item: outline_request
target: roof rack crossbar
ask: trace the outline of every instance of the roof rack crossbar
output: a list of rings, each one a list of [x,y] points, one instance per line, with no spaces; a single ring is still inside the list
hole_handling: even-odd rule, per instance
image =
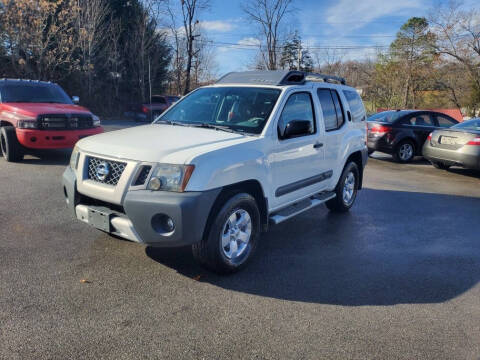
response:
[[[312,81],[319,79],[325,82],[332,83],[339,83],[346,86],[346,82],[345,78],[340,77],[336,76],[323,74],[315,73],[307,73],[306,76],[306,80],[314,80]]]
[[[321,81],[331,83],[338,83],[346,86],[346,81],[344,78],[335,76],[322,74],[318,73],[313,73],[301,71],[289,71],[283,78],[280,82],[279,85],[299,84],[303,84],[307,81]]]
[[[217,82],[217,84],[230,84],[234,83],[243,84],[261,84],[278,86],[285,85],[302,85],[309,81],[321,81],[331,83],[336,83],[346,85],[345,79],[340,77],[328,75],[295,70],[275,70],[273,71],[257,71],[235,72],[228,73],[222,77]]]

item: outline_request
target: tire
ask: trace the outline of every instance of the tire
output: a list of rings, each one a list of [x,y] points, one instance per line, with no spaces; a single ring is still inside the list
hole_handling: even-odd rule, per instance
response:
[[[376,150],[368,149],[368,155],[370,155],[374,153],[375,151]]]
[[[450,165],[447,165],[443,163],[439,162],[432,162],[432,164],[436,169],[447,170],[450,168]]]
[[[239,193],[232,196],[226,201],[218,212],[214,211],[209,220],[210,225],[201,241],[192,245],[192,252],[197,261],[207,268],[215,272],[222,274],[226,274],[236,272],[245,266],[252,257],[256,249],[260,232],[260,213],[255,199],[250,195],[246,193]]]
[[[360,170],[355,162],[348,162],[345,167],[335,189],[336,197],[326,202],[326,206],[330,211],[343,213],[349,211],[353,205],[355,201],[357,195],[359,183],[360,175]],[[344,195],[344,189],[346,193],[344,197]]]
[[[1,152],[3,156],[7,162],[18,162],[22,160],[24,155],[23,154],[23,150],[21,145],[18,141],[16,134],[15,128],[11,126],[0,127],[0,144]]]
[[[395,149],[395,151],[393,154],[395,161],[402,163],[407,163],[412,161],[415,155],[415,146],[412,141],[408,140],[400,142]]]

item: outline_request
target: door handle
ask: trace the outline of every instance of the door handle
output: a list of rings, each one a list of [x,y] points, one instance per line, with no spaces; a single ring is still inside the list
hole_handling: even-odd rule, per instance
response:
[[[312,146],[315,148],[319,148],[323,147],[323,143],[316,143]]]

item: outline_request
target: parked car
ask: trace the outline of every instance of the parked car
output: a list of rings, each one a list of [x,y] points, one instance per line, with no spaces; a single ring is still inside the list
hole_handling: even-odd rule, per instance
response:
[[[151,97],[151,102],[147,103],[134,103],[128,104],[125,112],[125,116],[131,118],[136,121],[147,121],[151,122],[170,106],[177,102],[180,98],[179,96],[163,95],[155,95]]]
[[[368,128],[367,137],[367,143],[369,154],[378,151],[393,155],[394,159],[399,162],[405,163],[409,162],[417,155],[422,155],[422,148],[428,135],[435,129],[451,127],[459,122],[447,115],[441,113],[430,111],[408,110],[398,110],[396,111],[386,111],[375,114],[368,118],[367,124]]]
[[[448,129],[437,130],[430,134],[423,148],[423,156],[431,162],[436,168],[443,169],[447,169],[451,166],[460,166],[466,168],[480,170],[480,118],[475,118],[455,125]]]
[[[152,124],[100,135],[82,140],[73,151],[70,166],[64,171],[63,184],[67,204],[78,219],[102,230],[133,241],[154,246],[175,246],[192,245],[194,256],[207,267],[221,273],[237,271],[253,256],[261,230],[265,232],[270,224],[277,224],[323,203],[332,211],[345,212],[351,208],[362,185],[363,170],[367,160],[365,113],[362,101],[354,88],[346,86],[343,79],[294,71],[254,71],[227,74],[214,85],[196,89],[164,113]]]
[[[0,79],[0,144],[2,156],[8,161],[20,161],[27,152],[37,149],[48,149],[73,148],[77,141],[85,137],[103,132],[99,118],[87,109],[78,105],[78,97],[70,98],[59,85],[48,82],[25,80]]]

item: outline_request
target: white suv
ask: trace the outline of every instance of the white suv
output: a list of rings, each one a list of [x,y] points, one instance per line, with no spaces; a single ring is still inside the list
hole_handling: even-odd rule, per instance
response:
[[[296,71],[253,71],[227,74],[214,85],[200,88],[192,92],[166,111],[151,124],[85,138],[78,142],[63,176],[63,185],[67,203],[77,218],[103,231],[143,244],[166,247],[192,245],[193,254],[202,264],[217,272],[233,272],[245,265],[256,249],[260,233],[267,230],[270,224],[277,224],[324,202],[330,210],[342,212],[350,209],[362,184],[363,172],[367,159],[365,112],[360,96],[340,78]]]

